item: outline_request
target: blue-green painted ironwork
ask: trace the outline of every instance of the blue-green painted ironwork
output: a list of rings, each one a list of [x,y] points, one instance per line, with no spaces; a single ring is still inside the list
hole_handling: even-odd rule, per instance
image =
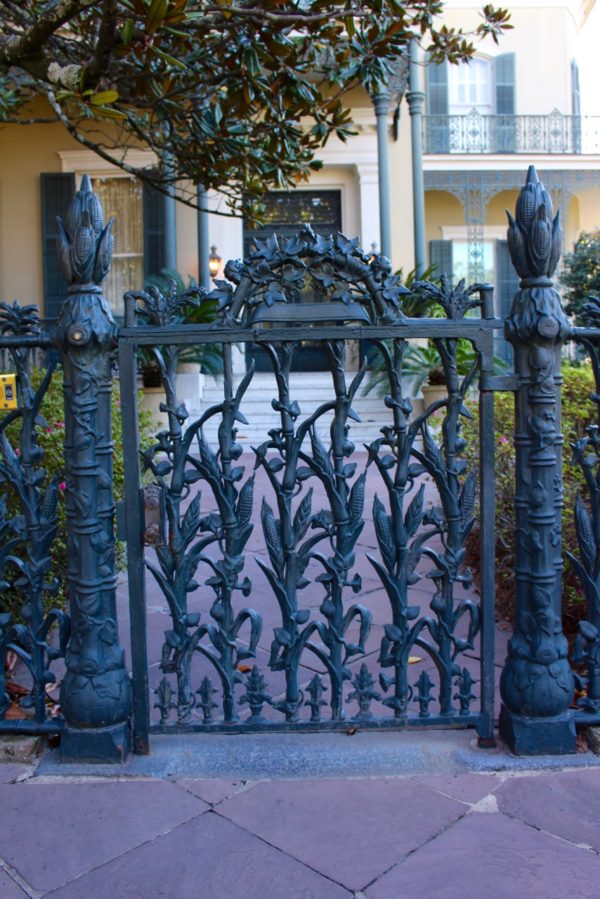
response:
[[[38,430],[46,425],[40,415],[40,407],[52,377],[52,366],[36,390],[30,384],[30,355],[34,346],[22,345],[29,341],[44,343],[36,307],[0,303],[0,334],[13,342],[9,349],[17,380],[17,408],[6,414],[0,422],[0,483],[3,493],[0,503],[0,590],[16,591],[22,596],[21,621],[15,623],[8,613],[0,614],[0,731],[14,728],[15,722],[2,721],[9,705],[5,674],[8,653],[14,653],[28,671],[31,679],[29,692],[20,700],[20,708],[29,716],[16,722],[17,729],[22,732],[57,731],[62,723],[46,719],[46,685],[56,682],[51,663],[65,656],[70,632],[70,617],[57,608],[45,613],[45,601],[55,596],[59,585],[50,575],[52,545],[56,535],[57,524],[58,482],[47,477],[43,467],[43,452],[38,443]],[[19,427],[18,447],[7,437],[7,427]]]
[[[22,623],[0,617],[0,731],[61,732],[62,757],[120,761],[127,751],[131,719],[135,752],[148,752],[150,733],[340,729],[346,727],[473,726],[483,746],[494,743],[493,594],[494,461],[493,390],[516,387],[516,502],[518,610],[502,682],[501,732],[516,752],[573,752],[576,722],[600,719],[600,497],[596,427],[572,448],[589,490],[574,508],[581,553],[573,560],[589,601],[574,659],[583,699],[573,711],[574,679],[561,626],[559,352],[571,333],[590,351],[600,395],[600,301],[590,300],[587,328],[571,329],[550,280],[559,256],[560,226],[532,169],[508,229],[513,262],[522,280],[506,330],[515,348],[516,383],[493,373],[493,290],[487,285],[418,282],[415,289],[439,307],[445,317],[416,319],[404,313],[413,299],[383,256],[373,258],[344,236],[326,238],[305,228],[292,238],[260,240],[245,262],[230,263],[214,290],[132,292],[126,297],[126,322],[119,335],[99,288],[110,264],[111,231],[85,178],[62,228],[60,256],[69,291],[55,335],[43,333],[32,307],[0,305],[0,346],[11,353],[17,375],[18,408],[0,420],[0,482],[19,507],[16,516],[0,501],[0,587],[23,592]],[[46,479],[38,440],[39,408],[52,371],[34,392],[29,377],[29,352],[53,345],[60,348],[64,365],[70,614],[43,611],[56,585],[47,578],[56,524],[56,484]],[[110,397],[112,357],[119,348],[126,474],[133,697],[116,631]],[[270,402],[280,421],[247,458],[238,439],[253,369],[236,386],[231,348],[249,341],[260,347],[269,358],[277,390]],[[361,457],[352,438],[356,398],[367,366],[346,377],[346,347],[367,338],[383,359],[389,422]],[[192,421],[175,388],[180,350],[204,342],[224,347],[223,399]],[[136,422],[136,348],[152,351],[162,372],[167,426],[140,458]],[[407,393],[402,364],[411,338],[428,338],[436,348],[446,377],[447,395],[416,415]],[[332,396],[309,414],[303,414],[290,380],[293,355],[302,340],[318,342],[328,357]],[[165,598],[171,621],[165,633],[159,677],[150,687],[146,654],[145,581],[147,570]],[[4,661],[14,651],[31,673],[31,690],[21,703],[33,711],[27,721],[7,721]],[[388,607],[378,632],[356,564],[362,532],[370,512],[375,536],[368,558]],[[164,518],[164,541],[143,549],[142,466],[154,481]],[[479,387],[481,469],[467,471],[461,429],[468,393]],[[478,498],[483,534],[481,600],[461,595],[471,576],[463,561]],[[248,560],[261,538],[256,559],[272,598],[269,653],[259,646],[266,625],[254,607]],[[46,720],[45,687],[52,679],[52,661],[64,656],[67,670],[61,689],[62,718]],[[219,303],[218,319],[211,325],[184,325],[185,308],[208,300]],[[458,338],[467,338],[478,351],[470,372],[457,375]],[[323,303],[293,302],[305,283],[321,292]],[[426,610],[413,592],[422,577],[434,583]],[[413,651],[426,661],[417,677],[409,668]],[[7,440],[7,427],[19,427],[18,453]],[[482,661],[477,674],[467,656],[478,647]],[[321,605],[305,602],[306,591],[318,592]],[[433,485],[439,499],[429,503],[425,483]],[[217,421],[216,442],[209,441],[208,424]],[[378,484],[365,509],[365,497],[374,478]]]
[[[120,334],[121,357],[132,379],[131,347],[143,345],[154,353],[162,372],[169,424],[142,460],[165,496],[166,538],[146,563],[164,595],[173,620],[165,635],[160,684],[154,689],[156,717],[138,690],[135,743],[147,746],[148,732],[342,728],[348,715],[366,727],[403,727],[413,724],[471,724],[486,742],[493,740],[493,631],[492,592],[482,637],[480,605],[460,596],[460,587],[471,583],[464,562],[464,542],[472,526],[477,476],[465,471],[459,421],[468,413],[464,400],[481,369],[491,372],[495,323],[491,316],[490,287],[420,283],[417,288],[442,309],[447,319],[408,319],[401,306],[409,293],[383,257],[370,258],[346,237],[322,238],[307,228],[291,239],[259,241],[247,260],[227,265],[227,278],[209,296],[200,288],[185,294],[131,293],[126,297],[128,326]],[[246,423],[243,398],[254,374],[251,367],[235,391],[230,346],[250,340],[261,345],[271,361],[277,392],[271,403],[281,421],[254,450],[255,471],[263,471],[272,495],[255,498],[255,475],[248,471],[236,433]],[[360,458],[352,440],[353,402],[366,373],[366,361],[348,382],[345,370],[345,345],[359,337],[373,340],[383,355],[389,386],[390,424]],[[222,341],[225,349],[224,399],[192,423],[174,391],[177,354],[188,342]],[[378,547],[368,556],[391,604],[377,654],[367,648],[372,618],[356,567],[357,542],[364,527],[365,486],[370,472],[378,472],[383,493],[375,497],[372,510]],[[408,337],[433,337],[447,376],[448,395],[414,418],[401,373]],[[289,385],[293,354],[301,340],[319,341],[329,357],[332,398],[305,416]],[[235,594],[252,598],[253,585],[245,573],[253,507],[257,507],[267,557],[256,556],[280,615],[272,630],[270,656],[261,663],[257,648],[264,627],[259,613],[238,602]],[[144,582],[141,558],[142,519],[132,513],[128,537],[137,577],[131,591],[134,606],[143,601]],[[183,326],[183,306],[209,298],[219,302],[219,317],[213,326]],[[481,692],[458,661],[482,638],[485,645]],[[467,377],[458,377],[456,365],[458,336],[471,338],[479,353]],[[435,681],[409,684],[410,652],[415,647],[430,662]],[[132,490],[140,483],[140,460],[133,434],[125,435],[126,472]],[[428,614],[411,601],[411,587],[422,577],[429,577],[436,587]],[[299,305],[292,301],[305,282],[323,292],[324,303]],[[440,507],[425,505],[423,476],[430,476],[440,495]],[[313,584],[323,592],[319,610],[304,605],[301,593]],[[204,433],[207,422],[217,417],[217,445],[211,448]],[[304,682],[308,657],[323,670]],[[285,686],[275,694],[272,677],[281,671]],[[489,452],[493,439],[488,415],[484,440]],[[439,412],[442,424],[439,436],[430,423]],[[146,666],[143,645],[133,671]],[[134,384],[122,378],[122,390],[132,395]],[[330,416],[327,442],[320,421]],[[362,655],[367,660],[357,670],[351,663]],[[493,465],[486,466],[485,480],[493,480]],[[484,304],[484,317],[471,317]]]
[[[573,662],[576,667],[577,705],[583,711],[582,721],[590,720],[590,716],[599,716],[600,710],[600,462],[600,417],[597,422],[587,427],[585,436],[572,445],[572,463],[580,468],[584,478],[587,495],[577,497],[574,510],[574,518],[579,550],[578,556],[569,552],[568,556],[579,577],[586,601],[586,615],[579,623],[579,630],[574,649]],[[595,379],[596,390],[591,397],[600,415],[600,298],[592,296],[584,306],[582,317],[586,328],[575,329],[575,338],[589,355]]]
[[[571,328],[551,279],[559,260],[562,237],[559,213],[552,220],[552,202],[532,166],[517,202],[515,220],[509,215],[508,243],[513,264],[521,279],[506,326],[506,336],[514,348],[517,380],[515,436],[517,482],[515,499],[516,527],[516,621],[501,682],[502,707],[499,730],[507,742],[518,754],[576,752],[575,727],[569,708],[574,694],[574,681],[568,658],[567,640],[562,632],[562,555],[561,532],[562,484],[562,436],[560,430],[560,353]]]

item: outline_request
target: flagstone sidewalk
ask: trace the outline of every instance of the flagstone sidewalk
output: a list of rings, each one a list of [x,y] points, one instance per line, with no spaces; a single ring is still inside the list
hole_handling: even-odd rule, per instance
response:
[[[564,758],[515,759],[504,748],[477,750],[474,731],[367,732],[352,726],[347,733],[153,736],[151,756],[132,756],[124,766],[60,765],[56,749],[34,764],[0,764],[0,899],[55,897],[67,899],[429,899],[600,899],[600,759],[588,752]],[[376,545],[369,511],[375,488],[369,482],[365,529],[359,542],[356,567],[362,577],[361,600],[374,612],[371,638],[354,667],[364,661],[375,670],[381,635],[389,614],[389,604],[365,557]],[[257,653],[275,694],[282,686],[267,668],[271,629],[279,620],[254,555],[263,552],[258,522],[248,548],[247,565],[254,584],[252,602],[266,621]],[[171,618],[156,585],[148,578],[146,601],[150,690],[154,690],[160,678],[161,648]],[[123,578],[117,594],[121,639],[130,660],[127,586]],[[497,623],[494,666],[496,685],[506,654],[508,631]],[[426,615],[434,591],[426,576],[414,589],[414,600]],[[460,661],[479,679],[479,642]],[[315,616],[322,598],[314,587],[307,588],[305,602]],[[424,656],[411,665],[411,683],[432,665]],[[472,587],[461,594],[478,601]],[[313,676],[309,661],[305,677]]]
[[[600,896],[600,768],[586,767],[572,770],[424,775],[351,779],[239,780],[170,778],[79,778],[36,776],[30,766],[0,765],[0,898],[49,897],[64,899],[351,899],[431,899],[515,899],[593,899]]]

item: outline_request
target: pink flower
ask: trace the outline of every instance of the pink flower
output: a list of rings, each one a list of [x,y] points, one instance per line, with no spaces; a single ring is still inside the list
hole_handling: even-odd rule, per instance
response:
[[[508,443],[508,439],[506,437],[502,436],[499,437],[499,442],[500,444],[504,444]]]
[[[56,421],[54,424],[54,426],[56,429],[60,429],[64,428],[64,422],[60,421]]]
[[[67,488],[66,482],[65,481],[58,483],[58,489],[64,492]]]

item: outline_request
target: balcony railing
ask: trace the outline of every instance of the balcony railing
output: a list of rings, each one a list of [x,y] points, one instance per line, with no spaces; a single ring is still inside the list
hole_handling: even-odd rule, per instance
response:
[[[468,115],[428,115],[423,117],[423,131],[424,153],[429,154],[533,154],[589,154],[600,153],[600,116],[576,116],[563,114],[555,110],[547,115],[484,115],[473,109]]]

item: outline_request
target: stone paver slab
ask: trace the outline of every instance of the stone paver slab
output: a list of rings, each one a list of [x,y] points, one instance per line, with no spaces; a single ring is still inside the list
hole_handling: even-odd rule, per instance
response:
[[[99,868],[50,895],[55,899],[144,899],[285,899],[351,899],[350,893],[213,812],[209,812]]]
[[[71,783],[29,783],[0,786],[0,856],[38,891],[51,890],[103,863],[167,831],[207,809],[207,804],[170,784],[158,781]]]
[[[26,899],[26,894],[14,881],[11,877],[2,870],[0,870],[0,896],[3,899]]]
[[[519,896],[529,899],[592,899],[599,896],[600,860],[588,850],[578,849],[503,815],[471,813],[391,870],[363,892],[368,899],[400,899],[406,897],[417,897],[441,899],[514,899]]]
[[[497,800],[500,811],[576,844],[586,844],[600,852],[600,770],[582,770],[520,778],[510,778],[497,790]]]
[[[185,779],[176,781],[177,785],[201,799],[212,806],[217,805],[226,799],[236,794],[251,788],[257,782],[248,782],[241,780],[234,781],[228,780],[197,780]]]
[[[466,803],[472,804],[476,803],[500,786],[501,782],[495,775],[484,774],[461,774],[457,775],[434,775],[415,778],[418,783],[436,791]]]
[[[415,849],[465,813],[465,806],[406,779],[364,780],[283,781],[260,783],[252,789],[227,800],[218,807],[220,813],[323,874],[353,890],[359,890],[409,852]]]
[[[0,784],[4,784],[11,783],[33,772],[33,767],[30,765],[10,763],[0,763]]]

